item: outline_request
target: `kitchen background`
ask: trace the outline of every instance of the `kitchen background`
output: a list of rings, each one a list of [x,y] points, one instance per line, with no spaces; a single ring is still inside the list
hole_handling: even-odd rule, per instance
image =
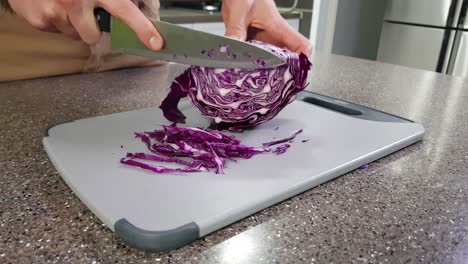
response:
[[[161,20],[178,24],[199,30],[222,35],[224,34],[224,26],[220,12],[221,0],[161,0]],[[292,27],[299,31],[309,38],[310,33],[313,1],[284,0],[282,1],[276,1],[281,13]]]
[[[468,0],[308,0],[275,0],[280,12],[290,25],[313,42],[315,50],[366,59],[379,61],[460,76],[468,76],[468,22],[466,18],[468,10]],[[162,0],[161,19],[188,27],[217,34],[224,35],[224,27],[220,13],[221,0]]]

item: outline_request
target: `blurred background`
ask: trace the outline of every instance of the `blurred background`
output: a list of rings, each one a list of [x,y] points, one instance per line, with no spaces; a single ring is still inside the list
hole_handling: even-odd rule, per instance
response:
[[[468,22],[466,18],[468,6],[468,0],[275,0],[280,12],[290,25],[306,37],[310,38],[316,51],[326,52],[370,60],[374,60],[458,76],[468,76]],[[161,19],[166,21],[217,34],[224,34],[224,27],[220,13],[221,0],[161,0]]]

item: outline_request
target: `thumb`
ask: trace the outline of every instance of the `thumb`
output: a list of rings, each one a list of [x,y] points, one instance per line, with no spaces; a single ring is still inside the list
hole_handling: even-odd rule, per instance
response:
[[[226,24],[226,29],[225,36],[228,37],[242,41],[245,41],[247,37],[247,26],[242,25],[242,24],[238,22],[236,23],[230,23]]]

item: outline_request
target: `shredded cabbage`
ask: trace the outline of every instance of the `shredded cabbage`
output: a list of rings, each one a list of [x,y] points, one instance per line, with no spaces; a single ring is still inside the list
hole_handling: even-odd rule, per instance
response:
[[[287,150],[291,145],[289,144],[284,144],[279,146],[274,150],[272,151],[277,154],[282,154],[286,152]]]
[[[301,129],[297,131],[296,131],[289,137],[282,139],[274,141],[263,143],[264,148],[265,147],[268,147],[279,144],[284,143],[289,141],[290,142],[299,134],[303,132],[303,130]]]
[[[121,163],[127,165],[152,171],[156,173],[193,172],[214,171],[219,174],[223,174],[226,160],[236,161],[237,158],[248,159],[256,155],[263,153],[269,153],[282,154],[286,152],[291,145],[289,144],[283,144],[273,149],[268,147],[289,141],[300,133],[302,130],[296,131],[293,135],[286,138],[272,142],[264,143],[261,148],[244,145],[234,137],[217,131],[194,127],[162,126],[162,129],[156,130],[149,132],[135,133],[135,137],[141,140],[152,154],[142,153],[127,153],[126,157],[121,159]],[[170,168],[151,164],[147,162],[159,162],[172,163],[182,167],[177,168]]]

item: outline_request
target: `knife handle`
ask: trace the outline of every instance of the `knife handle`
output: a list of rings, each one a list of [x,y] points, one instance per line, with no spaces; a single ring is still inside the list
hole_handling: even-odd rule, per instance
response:
[[[97,8],[94,10],[94,14],[97,20],[97,23],[101,32],[110,32],[111,16],[107,11],[102,8]]]

